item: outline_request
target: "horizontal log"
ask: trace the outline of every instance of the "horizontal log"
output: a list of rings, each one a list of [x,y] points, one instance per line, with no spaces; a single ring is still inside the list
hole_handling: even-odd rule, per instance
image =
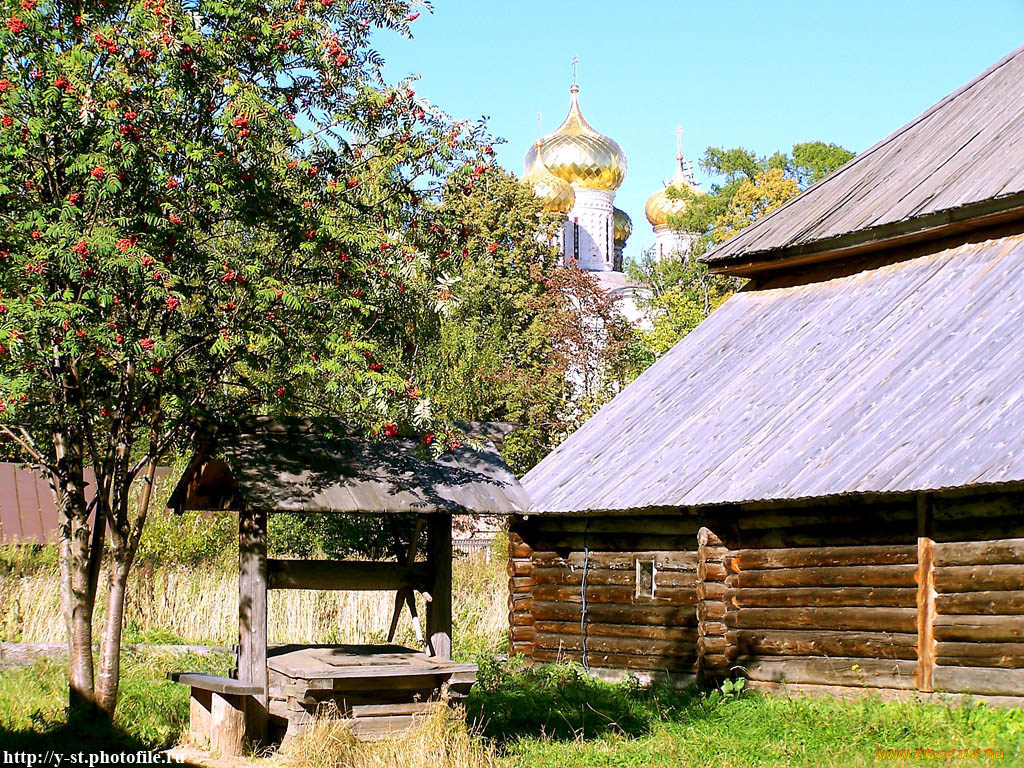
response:
[[[528,594],[514,594],[510,596],[507,604],[508,610],[513,613],[527,613],[531,611],[531,607],[534,602],[532,595]]]
[[[1011,564],[1009,565],[949,566],[935,569],[935,586],[939,593],[991,590],[1011,590],[1024,585],[1024,564]]]
[[[712,654],[725,654],[729,646],[727,636],[708,636],[697,638],[697,645],[698,651],[705,655]]]
[[[896,587],[841,587],[829,588],[807,587],[788,588],[754,588],[730,589],[726,595],[726,601],[733,608],[805,606],[832,607],[852,606],[875,607],[916,607],[916,589]]]
[[[727,612],[727,606],[723,601],[717,600],[713,601],[702,601],[698,602],[696,608],[698,619],[702,621],[715,620],[723,620]]]
[[[564,585],[581,585],[584,573],[584,568],[573,568],[541,566],[534,569],[533,576],[539,584]],[[596,586],[603,585],[635,585],[636,577],[635,569],[612,569],[587,567],[586,572],[587,584]],[[655,576],[656,587],[691,587],[696,585],[697,577],[694,572],[658,571]]]
[[[696,657],[697,649],[696,638],[687,641],[633,638],[610,637],[586,633],[586,643],[588,651],[605,653],[650,655],[683,657],[690,656]],[[537,632],[533,640],[535,649],[561,649],[578,651],[582,649],[583,642],[579,632],[575,634],[559,633],[545,633]]]
[[[592,623],[588,621],[585,625],[588,638],[598,636],[628,638],[642,638],[656,640],[669,640],[688,643],[695,643],[698,636],[696,628],[692,626],[688,627],[620,624]],[[537,621],[535,625],[538,632],[578,635],[580,631],[580,622],[546,621]]]
[[[934,622],[935,636],[938,641],[980,642],[1024,642],[1024,616],[988,616],[938,615]]]
[[[509,576],[511,577],[532,575],[535,567],[532,559],[526,558],[510,558],[506,569]]]
[[[511,625],[509,633],[510,639],[514,642],[532,642],[536,634],[535,626],[526,625]]]
[[[696,595],[699,600],[704,601],[717,601],[724,602],[727,590],[726,584],[719,582],[699,582],[696,587]]]
[[[890,587],[915,587],[916,564],[895,565],[814,567],[745,570],[731,574],[726,581],[730,588],[859,586]]]
[[[426,564],[403,565],[391,562],[267,559],[267,583],[269,589],[352,590],[397,590],[410,586],[425,589],[429,583],[429,570]]]
[[[524,642],[511,642],[509,646],[509,655],[517,655],[532,656],[534,651],[532,643]]]
[[[696,590],[684,588],[672,589],[656,588],[655,595],[637,598],[635,588],[631,586],[592,586],[588,583],[586,590],[586,599],[588,603],[605,603],[674,605],[685,606],[695,605],[697,601]],[[562,586],[541,584],[533,588],[533,595],[536,600],[547,601],[582,602],[581,588],[576,586]]]
[[[740,630],[729,632],[726,636],[730,644],[735,646],[740,656],[829,656],[894,659],[916,659],[917,633],[845,632],[787,629],[783,630]]]
[[[1024,589],[1015,591],[988,591],[938,594],[935,600],[938,613],[943,614],[961,615],[968,614],[993,615],[1017,615],[1024,614]]]
[[[727,670],[735,663],[731,656],[724,654],[707,653],[703,655],[701,659],[704,670]]]
[[[649,534],[692,537],[691,546],[696,547],[696,536],[698,528],[697,522],[677,514],[671,515],[628,515],[610,517],[562,517],[541,519],[531,532],[531,537],[536,540],[543,540],[550,536],[558,536],[564,533],[579,533],[598,534],[619,533],[634,534],[641,530],[644,534]]]
[[[532,576],[510,577],[509,584],[510,591],[519,592],[526,592],[531,590],[534,586],[538,584],[538,580]]]
[[[795,657],[783,659],[764,657],[753,657],[735,665],[751,680],[767,682],[784,682],[796,684],[835,685],[863,687],[909,689],[914,688],[914,674],[917,661],[869,659],[846,657],[823,658],[817,657]]]
[[[937,666],[933,674],[933,683],[936,690],[993,695],[1010,695],[1017,696],[1024,695],[1024,669],[989,669],[974,667]]]
[[[977,656],[937,655],[936,660],[937,664],[944,666],[961,666],[991,668],[1024,669],[1024,656],[1019,655],[1013,656],[1008,655],[983,657]]]
[[[805,567],[828,567],[862,565],[885,565],[916,564],[917,554],[917,545],[878,545],[872,546],[859,546],[806,548],[756,549],[737,550],[726,556],[725,563],[729,570],[736,572],[744,570]]]
[[[708,561],[698,563],[697,570],[697,575],[698,579],[709,582],[723,582],[728,574],[726,567],[724,562]]]
[[[957,520],[937,522],[937,535],[943,543],[957,543],[973,541],[985,541],[1008,540],[1024,538],[1024,520],[1019,511],[1011,516],[992,518],[982,520],[974,519]]]
[[[705,621],[698,621],[698,631],[701,636],[725,636],[728,629],[727,624],[723,621]]]
[[[697,620],[693,606],[631,605],[611,603],[588,603],[587,610],[588,620],[597,623],[673,626],[696,626]],[[581,617],[581,603],[575,602],[535,601],[532,606],[531,612],[538,622],[544,620],[570,621],[579,622]]]
[[[989,541],[936,543],[935,548],[935,566],[941,566],[1003,564],[1024,564],[1024,538]]]
[[[945,656],[955,656],[963,658],[970,657],[996,658],[1004,656],[1009,657],[1024,657],[1024,642],[1019,643],[953,642],[946,641],[937,643],[936,653]]]
[[[509,556],[512,558],[530,558],[534,551],[532,547],[521,541],[513,542],[510,537],[509,550]]]
[[[754,629],[809,629],[854,630],[897,632],[915,632],[917,624],[917,610],[908,608],[803,608],[752,608],[731,612],[726,615],[726,624],[733,628]]]
[[[586,660],[590,666],[612,669],[632,669],[655,670],[670,672],[692,672],[696,664],[696,654],[679,657],[665,656],[654,656],[627,654],[613,654],[588,651]],[[573,662],[582,663],[582,655],[580,651],[542,649],[538,648],[533,650],[533,657],[536,661],[551,662]]]
[[[531,613],[523,611],[524,612],[510,612],[509,617],[511,627],[512,626],[533,626],[537,621]]]
[[[653,560],[658,571],[697,571],[697,553],[693,551],[674,551],[652,550],[627,552],[617,551],[605,552],[588,550],[586,554],[581,550],[567,553],[561,553],[553,551],[538,551],[533,554],[532,561],[538,566],[582,568],[585,562],[589,568],[624,570],[635,572],[635,563],[637,559],[648,561]]]
[[[530,543],[536,551],[553,551],[565,556],[577,551],[583,553],[585,549],[593,553],[609,552],[632,553],[642,551],[688,551],[696,548],[693,534],[649,534],[637,528],[633,528],[632,532],[610,533],[575,533],[564,531],[556,531],[531,534]]]

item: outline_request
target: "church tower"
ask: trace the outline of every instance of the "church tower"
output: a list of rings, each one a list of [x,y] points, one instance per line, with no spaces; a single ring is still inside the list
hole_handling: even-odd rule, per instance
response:
[[[616,240],[615,192],[624,181],[627,168],[626,156],[620,146],[613,140],[596,131],[582,116],[578,102],[579,86],[574,82],[570,89],[571,101],[569,112],[560,126],[531,147],[526,156],[527,176],[537,165],[537,159],[552,174],[571,186],[573,194],[573,202],[567,214],[562,240],[562,251],[565,262],[577,261],[582,270],[599,272],[621,270],[621,259],[616,259],[616,251],[622,252]],[[624,232],[620,219],[619,236]]]
[[[696,235],[674,229],[668,223],[669,216],[680,216],[684,211],[688,202],[686,198],[668,198],[667,189],[673,187],[684,192],[697,192],[698,185],[682,152],[681,137],[683,128],[679,127],[676,132],[677,140],[676,168],[674,174],[665,187],[651,195],[646,205],[645,212],[648,220],[653,228],[655,237],[654,254],[658,260],[670,256],[682,257],[690,254]]]

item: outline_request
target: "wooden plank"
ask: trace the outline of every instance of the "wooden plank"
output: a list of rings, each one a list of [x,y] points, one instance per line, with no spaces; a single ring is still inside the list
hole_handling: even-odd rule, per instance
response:
[[[1017,615],[1024,614],[1024,590],[1006,591],[988,591],[941,594],[936,596],[936,606],[938,613],[949,615]]]
[[[782,630],[734,630],[725,635],[736,646],[739,656],[828,656],[915,660],[917,635],[912,633],[856,632],[848,631],[844,632],[813,630],[786,629]]]
[[[938,666],[934,674],[934,683],[937,690],[978,694],[1019,696],[1024,695],[1024,669],[991,669],[972,667]]]
[[[691,588],[657,588],[653,597],[649,596],[636,597],[635,586],[589,586],[589,579],[586,591],[586,598],[588,605],[592,603],[603,603],[671,605],[695,605],[697,601],[696,589]],[[533,598],[538,601],[563,602],[579,603],[583,600],[580,587],[539,584],[532,591]]]
[[[625,552],[617,551],[608,552],[598,551],[588,551],[586,558],[581,550],[567,553],[561,553],[553,551],[538,551],[533,553],[532,560],[537,566],[582,568],[586,560],[588,568],[615,569],[634,571],[636,559],[653,560],[658,571],[695,571],[697,564],[697,551],[653,550],[642,550]]]
[[[822,658],[818,657],[794,657],[782,659],[770,657],[753,657],[738,665],[746,677],[756,681],[804,684],[852,686],[862,687],[909,689],[914,688],[913,674],[916,666],[916,661],[872,659],[849,657]]]
[[[673,626],[697,626],[696,610],[690,606],[638,605],[628,605],[613,603],[596,603],[587,605],[587,618],[596,623]],[[581,604],[568,602],[534,601],[530,611],[538,622],[543,620],[579,622],[581,617]]]
[[[916,564],[917,554],[916,545],[874,545],[864,546],[764,549],[743,549],[732,552],[726,558],[726,566],[732,571],[806,567],[832,567],[862,565],[889,565]]]
[[[938,614],[935,620],[935,636],[938,641],[975,642],[1024,642],[1024,616],[977,616],[946,615]]]
[[[918,539],[917,635],[918,639],[917,668],[915,674],[915,680],[918,690],[926,692],[932,690],[932,681],[935,664],[935,644],[934,626],[936,615],[936,591],[934,577],[935,571],[933,559],[934,555],[934,539],[923,536]]]
[[[728,577],[726,582],[731,588],[856,586],[897,587],[915,587],[916,565],[903,564],[897,565],[818,567],[784,568],[757,570],[743,570]]]
[[[262,741],[266,736],[268,693],[267,640],[267,513],[262,510],[254,510],[244,505],[239,512],[239,630],[238,679],[258,686],[262,690],[253,700],[259,704],[245,715],[250,732],[246,735],[253,741]]]
[[[1012,590],[1024,585],[1024,564],[949,566],[936,569],[935,584],[938,591],[942,593],[976,591],[1001,590]]]
[[[745,609],[726,614],[726,624],[731,627],[749,629],[810,629],[855,630],[898,632],[916,632],[917,610],[910,608],[816,608],[785,608]]]
[[[431,514],[427,524],[427,561],[430,572],[431,584],[431,601],[427,604],[426,631],[428,646],[431,656],[443,659],[450,659],[452,646],[452,540],[451,517],[443,514]]]
[[[1009,666],[1017,667],[1024,666],[1024,642],[958,642],[946,641],[937,643],[936,652],[939,664],[945,664],[942,659],[956,658],[962,661],[958,664],[947,664],[957,666],[1004,666],[1004,662],[1011,662]],[[968,662],[967,659],[979,659],[981,662]]]
[[[537,584],[554,585],[581,585],[583,575],[583,568],[572,568],[541,566],[534,569],[533,576]],[[588,568],[586,578],[588,586],[605,586],[629,585],[632,590],[635,583],[635,569]],[[655,581],[657,589],[696,586],[697,576],[693,571],[680,572],[665,571],[657,571]]]
[[[194,689],[200,689],[224,694],[241,695],[259,695],[263,692],[263,688],[256,684],[232,678],[202,673],[182,673],[174,672],[168,674],[168,679],[183,685],[187,685]]]
[[[588,638],[597,636],[627,638],[643,638],[694,643],[697,639],[697,632],[693,626],[668,626],[594,623],[587,622],[585,626]],[[580,631],[580,624],[576,622],[554,621],[537,621],[534,627],[537,632],[578,635]]]
[[[729,589],[726,598],[730,606],[736,608],[816,606],[820,607],[837,606],[892,607],[916,607],[916,590],[908,588],[870,587],[844,587],[830,588],[808,587],[797,587],[793,588],[757,588]]]
[[[392,562],[269,559],[267,564],[268,588],[273,589],[351,590],[399,590],[409,586],[423,591],[427,590],[427,569],[425,564],[405,565]]]
[[[363,704],[351,706],[346,713],[354,718],[372,718],[396,715],[406,715],[428,713],[437,709],[439,705],[437,701],[423,701],[419,702],[403,702],[379,704]]]
[[[935,566],[977,565],[1024,564],[1024,538],[990,541],[937,543],[935,547]]]

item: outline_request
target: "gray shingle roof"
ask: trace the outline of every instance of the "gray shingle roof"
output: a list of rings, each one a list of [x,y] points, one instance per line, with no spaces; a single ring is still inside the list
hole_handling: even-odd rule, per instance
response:
[[[918,258],[827,281],[737,293],[531,471],[522,481],[538,512],[605,511],[806,498],[861,492],[891,493],[1024,481],[1024,234],[944,250]]]
[[[530,504],[525,492],[490,441],[477,448],[464,445],[433,460],[419,456],[417,441],[395,438],[376,441],[353,435],[326,436],[310,428],[266,422],[235,435],[221,437],[194,460],[173,493],[168,505],[177,510],[202,508],[213,499],[219,502],[212,507],[217,509],[227,493],[237,493],[250,507],[279,512],[381,513],[428,513],[435,512],[505,514],[528,511]],[[207,458],[224,462],[231,476],[216,468],[206,473]]]
[[[704,260],[718,268],[837,248],[942,227],[954,222],[1024,206],[1024,47],[1019,48],[985,72],[794,199],[710,252]]]

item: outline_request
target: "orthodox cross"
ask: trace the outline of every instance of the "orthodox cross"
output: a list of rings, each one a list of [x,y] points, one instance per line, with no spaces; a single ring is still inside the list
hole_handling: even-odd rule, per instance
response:
[[[677,125],[675,132],[677,139],[677,155],[682,157],[682,146],[681,142],[684,131],[681,125]]]
[[[574,53],[571,62],[572,71],[573,79],[573,84],[577,84],[577,66],[579,61],[578,54]]]

